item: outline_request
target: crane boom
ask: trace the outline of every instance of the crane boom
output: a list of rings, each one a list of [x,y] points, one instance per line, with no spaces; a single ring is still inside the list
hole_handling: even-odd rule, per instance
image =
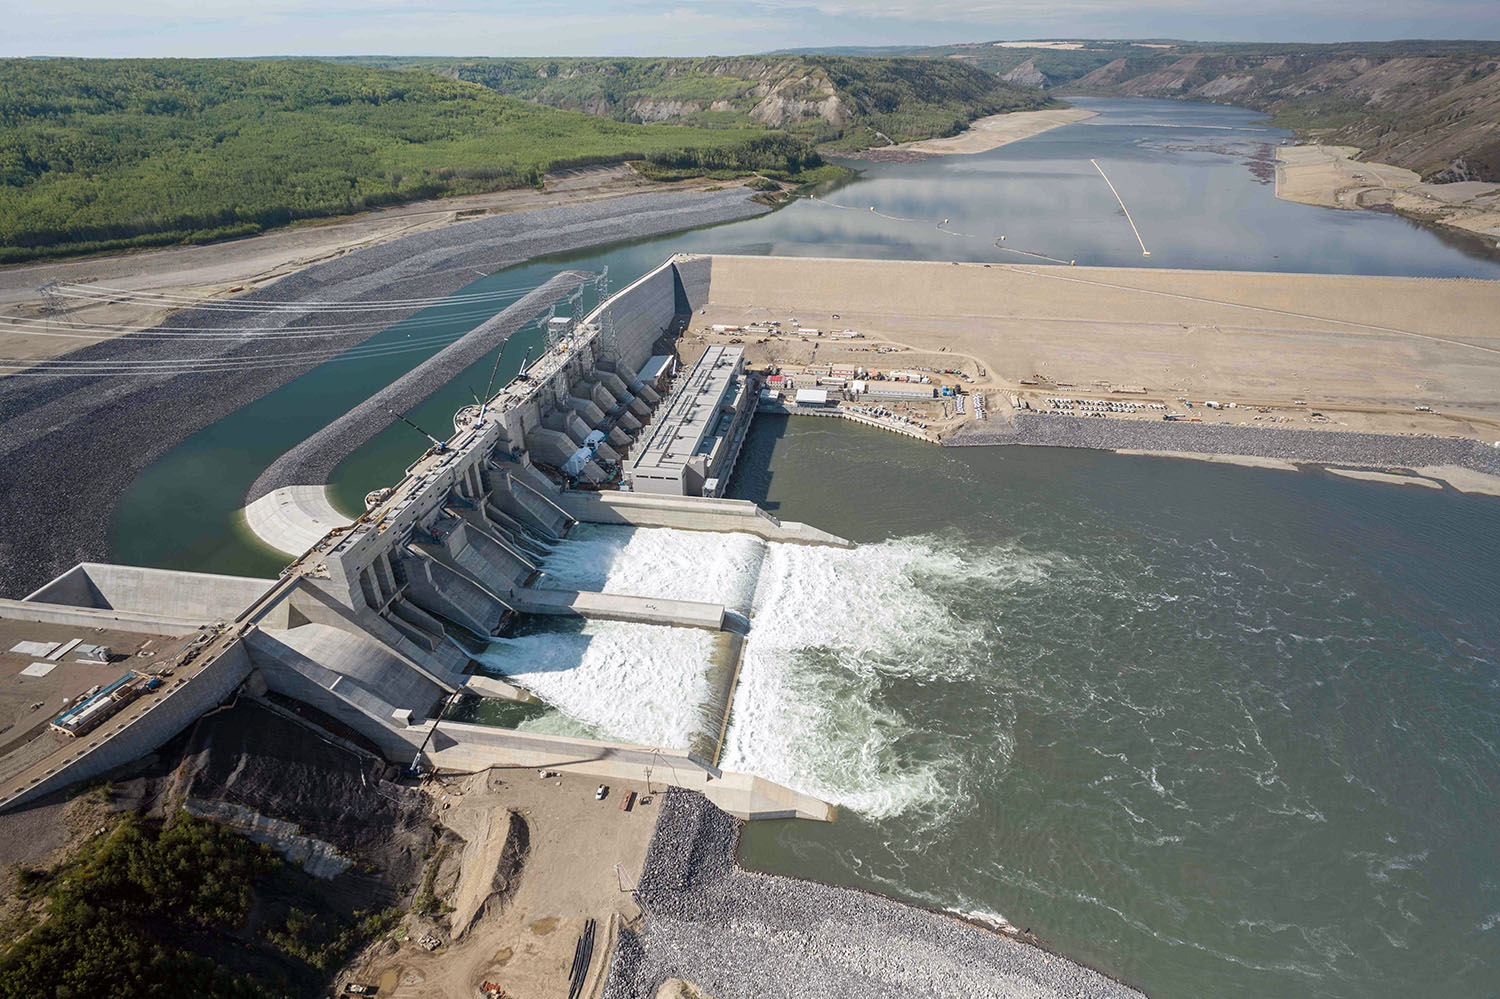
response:
[[[434,444],[438,450],[442,450],[446,449],[446,444],[434,437],[410,420],[404,415],[394,410],[387,408],[389,413],[421,434]]]

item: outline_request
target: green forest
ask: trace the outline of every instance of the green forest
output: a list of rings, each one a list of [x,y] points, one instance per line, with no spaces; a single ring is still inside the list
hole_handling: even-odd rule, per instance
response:
[[[70,859],[53,868],[17,869],[18,892],[37,913],[35,926],[6,926],[0,937],[0,999],[180,999],[268,999],[315,994],[356,946],[393,926],[396,911],[346,913],[329,904],[325,885],[226,826],[179,812],[167,823],[126,814]]]
[[[246,999],[264,994],[253,982],[196,953],[204,941],[239,927],[249,913],[254,882],[275,872],[282,862],[267,850],[220,826],[184,815],[165,828],[128,817],[75,860],[57,869],[20,871],[20,892],[47,897],[46,918],[0,958],[0,999],[111,997],[115,999],[192,996]]]
[[[1013,85],[963,62],[905,58],[851,58],[811,55],[683,58],[561,58],[356,57],[346,63],[430,72],[483,85],[501,94],[565,109],[579,110],[620,121],[665,121],[697,127],[736,128],[772,125],[804,140],[844,150],[950,135],[980,116],[1052,106],[1053,102],[1036,89]]]
[[[507,98],[482,86],[429,74],[308,60],[57,60],[0,60],[0,263],[82,252],[205,241],[249,234],[302,219],[332,216],[417,199],[538,184],[548,169],[716,150],[716,161],[733,166],[737,149],[767,134],[760,128],[711,129],[626,123]],[[741,173],[762,167],[766,151],[758,147],[746,153],[756,162]],[[796,162],[808,163],[806,149],[796,149]]]

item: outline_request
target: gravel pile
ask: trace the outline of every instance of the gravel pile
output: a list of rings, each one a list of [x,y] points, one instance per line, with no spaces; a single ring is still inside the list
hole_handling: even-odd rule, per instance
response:
[[[1450,464],[1500,476],[1500,449],[1477,440],[1263,427],[1245,427],[1161,421],[1119,420],[1016,414],[1012,427],[1001,424],[985,429],[969,429],[942,442],[949,446],[998,445],[1010,444],[1082,448],[1188,452],[1276,458],[1291,461],[1406,468]]]
[[[316,360],[269,367],[269,355],[356,345],[379,330],[364,336],[311,337],[288,344],[256,335],[181,342],[124,337],[96,343],[67,355],[69,361],[142,362],[142,373],[123,376],[10,377],[0,382],[0,596],[21,596],[79,561],[107,559],[109,526],[118,498],[147,466],[187,437],[317,365]],[[317,301],[392,301],[448,295],[480,276],[540,256],[744,218],[769,211],[740,187],[716,192],[663,192],[491,217],[408,236],[316,265],[237,298],[238,302],[307,303],[307,310],[266,314],[187,309],[152,332],[192,326],[225,331],[274,325],[287,330],[335,323],[346,317],[318,312]],[[181,374],[158,365],[189,353],[196,359],[223,359],[237,365],[233,371]],[[362,320],[389,326],[418,310],[407,306],[359,314]]]
[[[260,475],[245,498],[247,504],[277,489],[294,485],[325,484],[339,463],[397,420],[390,411],[406,413],[539,315],[549,306],[565,297],[591,275],[582,271],[563,271],[470,331],[286,452]]]
[[[717,999],[759,999],[766,996],[866,999],[872,996],[909,996],[1047,999],[1141,999],[1139,992],[1040,949],[939,914],[855,890],[739,870],[734,859],[740,824],[695,792],[673,789],[665,798],[636,895],[646,912],[639,932],[621,932],[604,992],[606,999],[649,999],[667,978],[689,979]]]

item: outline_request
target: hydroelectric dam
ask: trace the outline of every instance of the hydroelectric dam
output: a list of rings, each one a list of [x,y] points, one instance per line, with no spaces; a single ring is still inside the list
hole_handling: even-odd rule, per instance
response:
[[[307,705],[336,733],[355,735],[394,763],[463,773],[495,766],[562,770],[692,788],[738,818],[833,818],[833,805],[752,774],[726,772],[716,766],[733,698],[737,656],[753,620],[717,602],[556,587],[542,568],[546,553],[580,523],[746,534],[771,542],[850,547],[848,542],[807,525],[781,522],[750,502],[721,498],[758,398],[736,350],[712,350],[678,372],[673,341],[707,300],[713,260],[677,255],[575,321],[553,319],[547,351],[491,397],[457,412],[452,436],[434,443],[392,486],[370,494],[366,512],[351,523],[327,498],[326,477],[338,460],[393,421],[395,405],[410,405],[574,290],[588,276],[565,271],[292,450],[260,476],[247,499],[245,520],[262,541],[295,557],[277,581],[95,563],[81,564],[22,599],[0,601],[4,637],[33,641],[102,632],[116,650],[137,649],[161,683],[77,737],[15,754],[0,767],[0,808],[15,806],[142,757],[236,694]],[[532,701],[530,692],[480,669],[472,650],[531,616],[582,618],[705,630],[723,637],[709,715],[688,746],[637,745],[501,728],[442,717],[462,697]]]

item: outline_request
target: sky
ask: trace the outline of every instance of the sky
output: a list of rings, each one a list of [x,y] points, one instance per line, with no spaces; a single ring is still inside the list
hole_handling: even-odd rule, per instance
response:
[[[56,55],[120,57],[391,54],[402,55],[686,55],[753,53],[783,48],[849,45],[925,44],[1051,38],[1168,38],[1207,41],[1333,41],[1405,38],[1500,39],[1500,0],[1147,0],[590,0],[429,0],[133,0],[0,0],[0,56]]]

